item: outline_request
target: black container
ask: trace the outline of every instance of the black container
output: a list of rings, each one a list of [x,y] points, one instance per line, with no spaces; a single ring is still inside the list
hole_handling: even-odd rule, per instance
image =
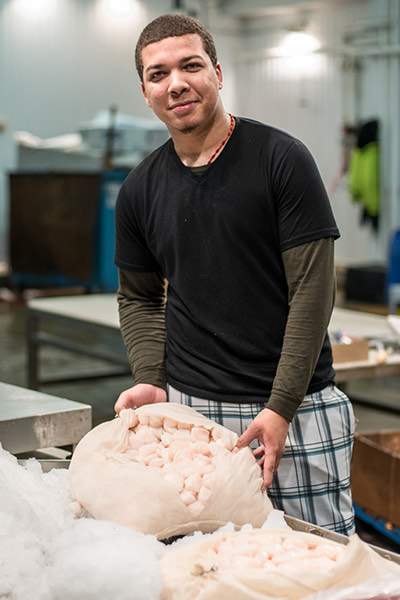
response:
[[[385,265],[379,264],[368,264],[364,265],[350,266],[346,269],[345,281],[345,297],[347,301],[356,302],[360,302],[372,304],[386,304],[386,287],[387,269]]]

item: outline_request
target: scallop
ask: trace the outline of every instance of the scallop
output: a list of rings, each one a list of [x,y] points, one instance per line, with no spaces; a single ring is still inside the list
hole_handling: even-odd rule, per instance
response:
[[[199,442],[192,443],[192,449],[197,453],[201,454],[205,456],[209,456],[211,455],[210,444],[201,441]]]
[[[161,447],[161,450],[159,447],[158,452],[163,459],[164,461],[164,463],[168,463],[172,461],[174,456],[173,453],[170,448],[167,448]]]
[[[207,505],[206,504],[211,496],[211,490],[204,485],[202,485],[198,494],[198,501],[205,505]]]
[[[184,450],[188,448],[188,445],[186,441],[182,440],[173,440],[169,445],[169,446],[174,454],[180,451],[180,450]]]
[[[184,478],[178,473],[171,471],[169,471],[163,475],[164,479],[170,483],[175,487],[177,488],[178,492],[178,493],[182,491],[184,487]]]
[[[192,461],[193,457],[193,455],[192,451],[189,446],[188,448],[187,446],[179,448],[174,452],[174,449],[171,445],[170,449],[173,453],[173,459],[174,463],[184,462],[188,462]]]
[[[211,463],[199,466],[198,471],[201,475],[205,476],[205,477],[210,474],[213,474],[215,470],[215,465],[214,465],[210,462]]]
[[[215,456],[221,451],[221,447],[216,442],[212,442],[208,444],[209,450],[212,455]]]
[[[195,495],[191,492],[187,490],[185,490],[180,493],[180,497],[184,504],[188,506],[196,501],[196,499]]]
[[[231,450],[235,447],[235,443],[236,438],[234,434],[230,431],[222,428],[214,427],[211,434],[214,441],[218,443],[227,449]]]
[[[199,501],[195,501],[189,505],[190,510],[196,515],[200,514],[204,509],[206,507]]]
[[[137,434],[131,434],[128,439],[128,444],[130,449],[133,449],[138,450],[142,445],[143,447],[143,442],[140,437],[139,438]]]
[[[202,484],[202,478],[199,473],[195,473],[191,475],[189,475],[185,480],[185,484],[184,482],[185,489],[187,489],[196,493],[200,491]]]
[[[178,472],[185,478],[189,477],[192,474],[193,470],[192,464],[189,462],[181,462],[177,464],[176,465],[176,471]]]
[[[214,484],[215,475],[216,474],[211,472],[206,474],[203,477],[203,482],[204,486],[211,488],[212,488]]]
[[[137,428],[136,438],[138,441],[139,439],[142,444],[145,444],[154,443],[158,441],[153,429],[147,426],[144,426],[140,428]]]
[[[138,417],[135,412],[132,411],[129,418],[129,428],[132,429],[137,426],[138,422]]]
[[[163,428],[163,421],[164,421],[163,417],[155,415],[150,415],[148,419],[149,423],[148,423],[151,427],[156,428]]]
[[[183,440],[189,442],[190,442],[191,438],[191,435],[189,430],[185,429],[177,429],[174,433],[173,435],[176,441],[177,440]]]
[[[192,442],[203,442],[208,443],[209,441],[209,432],[206,428],[194,426],[191,431],[191,438]]]
[[[157,456],[158,445],[154,443],[150,443],[152,444],[146,444],[141,446],[138,451],[139,456],[141,459],[147,457],[151,455]]]
[[[154,435],[159,441],[162,439],[162,434],[163,436],[164,432],[163,428],[160,427],[160,428],[151,427],[152,431],[153,431]]]
[[[147,461],[148,466],[160,468],[164,466],[164,460],[160,457],[154,456],[156,457],[152,458]]]
[[[169,447],[173,440],[172,434],[165,432],[161,434],[161,442],[164,446]]]
[[[173,433],[177,430],[177,422],[172,419],[166,418],[165,418],[163,423],[163,427],[166,432]]]

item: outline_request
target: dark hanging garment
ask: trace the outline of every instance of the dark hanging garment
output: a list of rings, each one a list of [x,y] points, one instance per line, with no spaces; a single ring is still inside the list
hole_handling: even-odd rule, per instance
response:
[[[375,119],[364,123],[360,125],[357,137],[357,146],[359,149],[363,149],[371,143],[378,143],[378,132],[379,126],[378,121]]]

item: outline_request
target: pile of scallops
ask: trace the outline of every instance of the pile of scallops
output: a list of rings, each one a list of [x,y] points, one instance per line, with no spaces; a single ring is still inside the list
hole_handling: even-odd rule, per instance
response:
[[[229,431],[222,428],[214,428],[210,431],[204,427],[176,421],[157,415],[138,414],[136,424],[131,422],[126,455],[134,461],[159,470],[161,476],[176,488],[183,503],[196,515],[203,510],[211,494],[215,473],[215,465],[214,460],[217,454],[222,449],[226,452],[235,451],[235,440]]]
[[[298,535],[290,531],[277,533],[273,532],[260,536],[257,532],[253,532],[222,536],[209,548],[204,564],[194,565],[193,574],[201,574],[208,570],[223,570],[234,571],[238,569],[251,569],[274,570],[279,568],[280,572],[289,574],[295,561],[296,571],[302,564],[304,568],[325,571],[330,569],[341,557],[345,551],[345,546],[323,539],[319,539],[315,536],[302,534]]]

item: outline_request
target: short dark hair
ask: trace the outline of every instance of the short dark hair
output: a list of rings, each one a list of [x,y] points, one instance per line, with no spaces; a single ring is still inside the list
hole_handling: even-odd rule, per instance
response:
[[[136,68],[140,78],[143,82],[143,73],[142,50],[148,45],[162,40],[169,37],[178,37],[189,34],[198,34],[202,41],[205,52],[208,54],[214,67],[217,65],[217,57],[215,45],[212,36],[209,32],[197,19],[181,14],[166,14],[158,17],[152,21],[145,27],[140,35],[136,46],[135,53]]]

